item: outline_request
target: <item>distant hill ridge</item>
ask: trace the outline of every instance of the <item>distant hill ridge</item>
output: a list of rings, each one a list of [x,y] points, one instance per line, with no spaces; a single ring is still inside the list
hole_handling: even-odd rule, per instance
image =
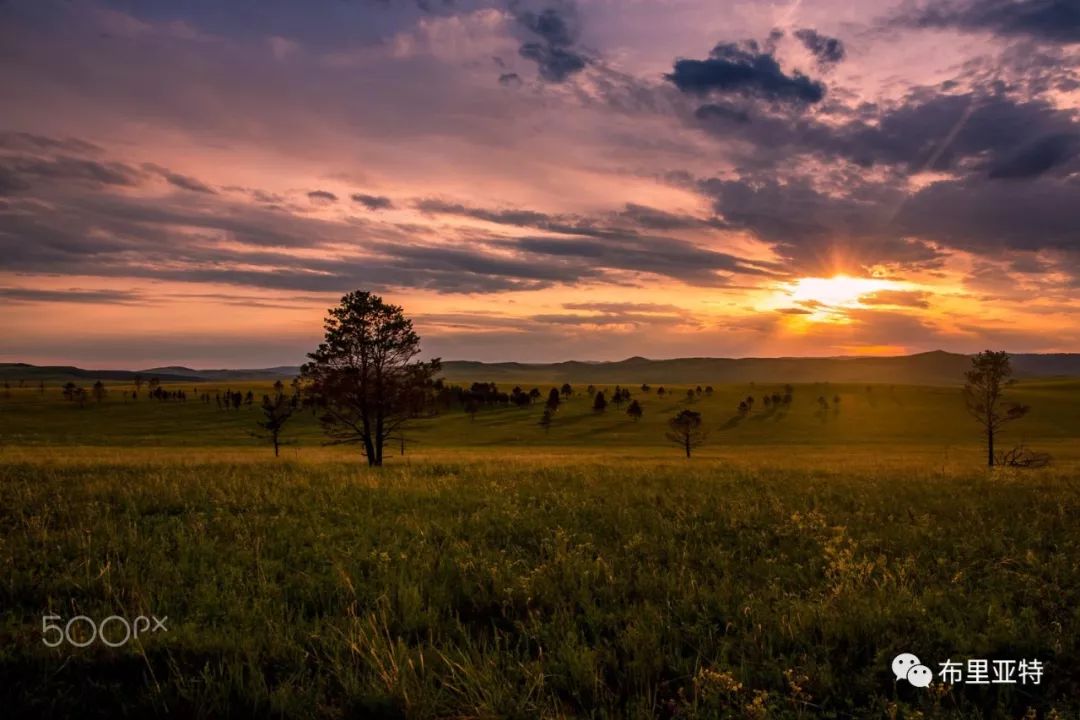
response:
[[[688,358],[653,360],[637,356],[618,361],[591,362],[569,361],[554,363],[487,362],[455,360],[443,362],[443,376],[457,382],[536,383],[546,382],[623,383],[716,384],[758,382],[836,382],[950,385],[962,383],[964,371],[970,366],[969,356],[940,350],[912,355],[881,357],[842,356],[821,358],[799,357],[760,358]],[[131,380],[137,375],[147,378],[156,377],[163,381],[228,381],[288,379],[298,374],[299,366],[283,366],[255,369],[193,369],[177,365],[139,370],[88,370],[72,366],[37,366],[20,363],[0,364],[0,378],[6,381]],[[1080,353],[1018,354],[1011,356],[1017,376],[1021,378],[1080,377]]]

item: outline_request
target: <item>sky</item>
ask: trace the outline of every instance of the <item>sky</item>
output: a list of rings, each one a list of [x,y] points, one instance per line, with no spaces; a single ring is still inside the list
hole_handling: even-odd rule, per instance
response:
[[[188,0],[0,0],[0,362],[139,368],[176,364],[203,368],[296,365],[319,343],[325,311],[351,290],[370,290],[405,308],[429,357],[524,362],[701,356],[888,355],[930,351],[1080,352],[1080,7],[1075,0],[795,0],[783,2],[696,0]]]

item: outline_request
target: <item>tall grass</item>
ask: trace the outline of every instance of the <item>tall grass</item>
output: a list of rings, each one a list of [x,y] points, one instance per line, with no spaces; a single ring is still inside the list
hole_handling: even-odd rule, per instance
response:
[[[6,460],[0,467],[0,688],[4,716],[537,718],[772,717],[1008,717],[1080,712],[1080,527],[1080,484],[1069,469],[1019,475],[911,466],[824,470],[709,461],[499,459],[467,462],[449,457],[371,471],[344,462],[144,462],[128,458],[63,462]],[[1048,668],[1040,686],[958,686],[921,690],[893,681],[888,661],[903,650],[932,661],[968,658],[1039,658]],[[46,648],[41,641],[41,615],[168,615],[169,630],[120,647]]]

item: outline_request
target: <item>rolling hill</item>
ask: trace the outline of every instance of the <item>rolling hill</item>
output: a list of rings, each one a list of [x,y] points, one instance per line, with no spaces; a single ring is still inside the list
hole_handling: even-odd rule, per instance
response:
[[[966,355],[939,351],[904,356],[876,357],[687,358],[658,360],[636,357],[610,362],[569,361],[556,363],[485,362],[456,360],[443,361],[443,376],[454,382],[537,383],[565,382],[578,383],[704,383],[788,382],[792,383],[827,382],[950,385],[960,384],[969,361]],[[297,365],[255,369],[193,369],[177,365],[139,370],[88,370],[72,366],[37,366],[20,363],[0,364],[0,380],[10,382],[130,380],[139,375],[172,382],[192,381],[269,380],[293,378],[299,371]],[[1019,378],[1080,377],[1080,354],[1018,354],[1013,356],[1013,363]]]

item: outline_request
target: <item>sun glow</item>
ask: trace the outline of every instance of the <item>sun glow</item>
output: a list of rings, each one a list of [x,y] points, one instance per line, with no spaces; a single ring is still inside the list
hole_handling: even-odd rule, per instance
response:
[[[778,288],[769,306],[789,316],[792,327],[804,326],[808,323],[849,323],[848,310],[862,306],[861,299],[872,294],[888,290],[899,290],[909,287],[907,283],[886,279],[852,277],[840,274],[830,277],[811,277],[801,278]]]
[[[878,291],[897,288],[899,284],[893,281],[871,278],[855,278],[843,275],[827,278],[802,278],[794,282],[789,290],[791,299],[797,303],[816,304],[832,306],[850,306],[856,304],[861,296]]]

